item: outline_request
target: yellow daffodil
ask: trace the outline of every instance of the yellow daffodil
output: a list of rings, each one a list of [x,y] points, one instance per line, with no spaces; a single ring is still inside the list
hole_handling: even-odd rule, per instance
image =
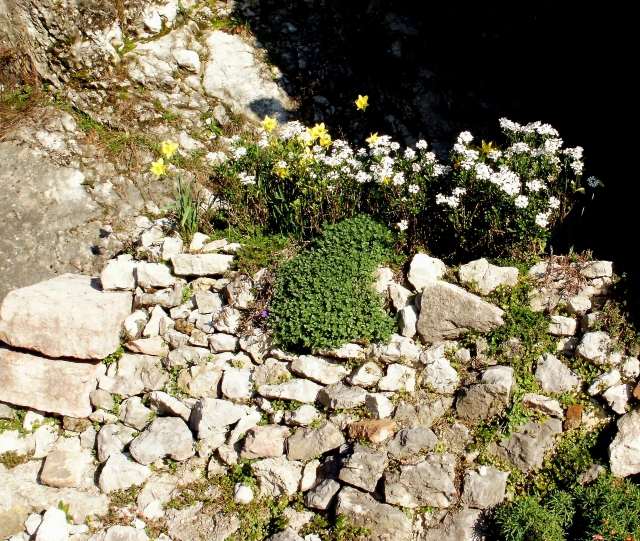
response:
[[[159,177],[163,176],[166,172],[167,170],[167,166],[164,162],[164,158],[159,158],[159,159],[151,164],[150,170],[155,176]]]
[[[266,115],[263,120],[262,122],[262,126],[265,131],[270,133],[271,132],[277,128],[278,124],[277,120],[273,117]]]
[[[319,140],[319,144],[323,147],[327,147],[331,145],[332,141],[331,137],[328,133],[324,133],[320,135]]]
[[[367,108],[369,104],[368,99],[368,95],[358,95],[358,97],[355,101],[356,108],[359,110],[363,111]]]
[[[277,163],[276,164],[273,169],[274,172],[279,178],[284,179],[288,177],[289,175],[289,171],[288,166],[285,161],[281,161]]]
[[[309,133],[311,137],[314,141],[324,135],[329,133],[327,131],[324,123],[315,124],[312,128],[308,129]]]
[[[175,142],[168,140],[166,140],[161,143],[161,153],[165,158],[170,159],[174,156],[180,146]]]
[[[379,140],[379,136],[377,132],[376,133],[372,133],[366,140],[366,141],[369,145],[370,146],[374,146],[377,142]]]

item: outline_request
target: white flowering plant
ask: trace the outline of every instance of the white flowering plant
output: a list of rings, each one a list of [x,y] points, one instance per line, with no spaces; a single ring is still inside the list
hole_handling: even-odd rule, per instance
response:
[[[246,223],[276,232],[293,234],[303,238],[313,236],[325,222],[334,223],[361,213],[367,213],[399,231],[399,237],[410,249],[420,243],[445,256],[517,256],[541,251],[555,225],[566,216],[581,191],[596,189],[601,182],[591,176],[582,187],[582,148],[565,148],[556,130],[547,124],[538,122],[522,125],[503,118],[499,122],[507,144],[500,147],[483,141],[476,145],[470,132],[461,132],[446,163],[442,163],[424,140],[404,148],[388,136],[373,134],[359,147],[355,148],[345,141],[332,138],[323,123],[308,128],[296,121],[281,125],[274,119],[267,116],[256,133],[224,139],[224,151],[214,153],[212,178],[227,203],[225,220],[235,225]]]

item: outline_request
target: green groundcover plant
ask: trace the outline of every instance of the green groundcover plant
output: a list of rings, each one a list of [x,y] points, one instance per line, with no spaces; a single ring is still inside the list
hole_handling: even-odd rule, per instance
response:
[[[372,288],[375,268],[392,254],[393,236],[387,228],[365,216],[359,216],[326,227],[308,250],[301,253],[280,267],[275,284],[273,297],[269,307],[269,319],[277,344],[292,350],[332,348],[351,341],[376,341],[388,339],[395,325],[393,319],[385,312],[382,299]]]

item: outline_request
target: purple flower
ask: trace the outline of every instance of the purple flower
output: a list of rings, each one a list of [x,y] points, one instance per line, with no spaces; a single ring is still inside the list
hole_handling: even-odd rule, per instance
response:
[[[268,310],[264,309],[260,312],[260,316],[263,318],[267,318],[269,315],[269,314]]]

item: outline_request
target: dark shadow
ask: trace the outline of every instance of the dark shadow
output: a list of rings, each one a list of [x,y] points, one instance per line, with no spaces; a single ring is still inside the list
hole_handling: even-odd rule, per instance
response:
[[[553,242],[555,251],[593,249],[596,257],[615,260],[617,271],[637,272],[638,260],[631,241],[637,228],[633,193],[635,152],[625,134],[635,102],[631,95],[633,69],[630,13],[600,5],[548,3],[441,3],[383,0],[265,0],[250,2],[239,0],[234,15],[246,22],[282,73],[285,88],[300,104],[298,116],[307,122],[325,121],[332,132],[359,142],[371,132],[388,133],[408,142],[424,136],[438,149],[448,148],[459,129],[470,129],[478,139],[496,137],[498,117],[505,116],[520,122],[543,120],[558,128],[567,146],[581,145],[585,148],[586,174],[600,177],[607,185],[599,199],[582,202],[567,226]],[[358,94],[369,94],[371,104],[366,113],[358,112],[352,103]]]
[[[285,108],[281,102],[273,98],[261,98],[252,101],[250,104],[250,110],[260,118],[262,118],[267,115],[274,117],[279,121],[287,121],[287,113]]]

